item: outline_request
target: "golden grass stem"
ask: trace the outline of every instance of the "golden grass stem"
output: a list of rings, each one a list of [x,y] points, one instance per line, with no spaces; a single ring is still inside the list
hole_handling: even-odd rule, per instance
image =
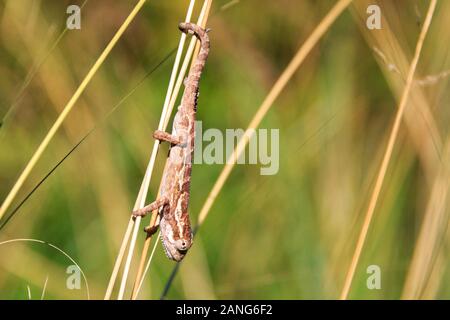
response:
[[[134,221],[131,217],[121,247],[126,248],[131,234],[131,230],[134,228],[123,273],[118,296],[118,300],[123,299],[124,292],[136,241],[141,221],[141,217],[137,217]],[[186,38],[186,34],[182,33],[180,39],[179,44],[166,95],[158,127],[159,130],[165,130],[167,121],[166,118],[170,117],[170,112],[168,110],[168,106],[172,93],[176,75],[184,46]],[[143,181],[134,206],[133,210],[139,209],[145,205],[146,196],[148,192],[150,182],[160,143],[155,140],[150,158]],[[105,299],[109,299],[121,264],[124,256],[124,252],[119,251],[107,291]],[[186,15],[186,21],[190,21],[195,1],[196,0],[191,0]]]
[[[44,284],[43,289],[41,295],[41,300],[44,300],[45,295],[48,282],[49,277],[48,276],[47,274]]]
[[[44,152],[58,130],[87,86],[88,84],[113,48],[122,35],[144,4],[146,0],[140,0],[136,5],[105,48],[94,64],[62,111],[53,125],[35,152],[22,172],[2,204],[0,208],[0,219],[2,218],[11,204],[36,164]]]
[[[443,141],[434,115],[431,104],[424,89],[417,85],[418,78],[413,81],[413,90],[410,91],[408,106],[405,111],[403,117],[409,136],[424,169],[428,184],[432,184],[438,168],[443,147]],[[407,75],[412,57],[409,59],[405,43],[402,35],[394,33],[393,28],[394,21],[388,21],[382,18],[382,32],[374,32],[367,29],[364,22],[367,17],[366,9],[372,2],[369,0],[361,0],[353,3],[359,18],[357,21],[368,44],[379,58],[379,64],[383,66],[383,70],[384,76],[394,96],[399,103],[405,86]],[[392,10],[395,6],[391,1],[385,10]]]
[[[133,300],[137,299],[137,297],[143,284],[145,278],[143,275],[147,274],[148,271],[155,252],[159,241],[155,241],[153,247],[152,251],[144,269],[141,272],[141,274],[140,278],[139,279],[139,283],[136,284],[136,288],[134,294],[132,298]],[[140,260],[145,262],[146,258],[146,256],[148,252],[145,252],[145,256],[144,254],[142,255],[143,259]],[[148,246],[150,245],[150,241],[146,241],[146,245],[148,242]],[[160,234],[155,238],[158,239],[160,235]]]
[[[128,242],[132,229],[133,225],[133,221],[130,217],[127,227],[126,231],[123,238],[119,252],[116,258],[112,273],[109,281],[105,295],[104,300],[109,300],[111,297],[112,291],[114,287],[115,282],[123,259]]]
[[[145,264],[152,237],[152,235],[148,234],[147,234],[142,250],[141,254],[141,258],[139,262],[138,268],[133,286],[132,290],[131,299],[134,300],[137,298],[138,293],[140,289],[142,276],[145,271],[144,270],[149,268],[145,268]],[[149,226],[153,226],[157,224],[157,219],[158,215],[157,214],[152,212],[151,218],[149,224]],[[155,243],[154,249],[156,248],[157,240]],[[160,189],[158,189],[158,194],[160,193]],[[151,255],[150,260],[151,258],[154,255]]]
[[[429,28],[435,9],[437,0],[432,0],[429,6],[426,18],[421,31],[417,42],[414,56],[409,69],[404,89],[402,94],[388,142],[383,158],[382,162],[370,200],[369,204],[360,233],[358,238],[356,247],[345,279],[343,288],[340,297],[341,301],[347,299],[349,292],[367,235],[368,231],[384,180],[385,176],[392,154],[392,153],[397,137],[404,111],[407,104],[409,94],[418,62],[425,38]]]
[[[194,53],[194,48],[196,48],[197,38],[192,37],[189,45],[181,68],[179,72],[175,86],[168,107],[168,114],[169,116],[172,112],[176,101],[190,61],[192,57],[196,57],[198,51]],[[140,289],[141,278],[145,276],[146,272],[144,269],[152,236],[147,236],[145,240],[137,273],[133,287],[132,294],[132,299],[136,299]],[[209,14],[212,3],[212,0],[205,0],[202,7],[197,23],[203,27],[205,27]],[[157,211],[153,211],[151,217],[149,226],[154,226],[157,221]],[[167,127],[170,117],[166,116],[164,124],[164,128]],[[150,263],[150,259],[147,264],[148,266]]]

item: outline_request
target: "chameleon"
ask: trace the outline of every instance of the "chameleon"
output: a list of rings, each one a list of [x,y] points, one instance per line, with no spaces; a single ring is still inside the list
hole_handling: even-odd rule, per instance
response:
[[[163,173],[159,195],[155,201],[144,207],[133,212],[133,216],[144,216],[153,210],[158,210],[159,218],[160,237],[167,257],[172,260],[181,261],[193,243],[193,235],[188,212],[188,207],[190,195],[190,187],[195,136],[195,122],[199,92],[199,81],[209,53],[210,43],[208,33],[210,29],[204,29],[192,23],[180,23],[178,27],[182,32],[196,36],[200,42],[200,51],[187,77],[184,82],[185,88],[180,105],[175,115],[171,134],[157,129],[152,136],[161,142],[165,141],[170,143],[169,155]],[[145,229],[149,233],[155,233],[157,226]]]

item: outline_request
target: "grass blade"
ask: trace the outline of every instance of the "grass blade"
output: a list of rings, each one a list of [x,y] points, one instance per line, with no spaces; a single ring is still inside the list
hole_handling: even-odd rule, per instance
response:
[[[414,57],[411,63],[406,81],[406,83],[399,105],[386,149],[373,191],[370,199],[369,204],[360,233],[357,242],[350,266],[348,270],[340,297],[341,301],[347,299],[354,276],[361,254],[367,235],[368,231],[384,180],[385,176],[392,154],[392,153],[397,137],[404,111],[408,101],[409,94],[413,81],[414,76],[424,41],[430,25],[436,5],[437,0],[431,0],[426,18],[418,39],[415,51]]]

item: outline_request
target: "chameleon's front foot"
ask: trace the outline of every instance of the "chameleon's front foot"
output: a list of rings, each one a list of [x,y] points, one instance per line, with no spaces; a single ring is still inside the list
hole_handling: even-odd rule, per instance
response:
[[[168,202],[167,198],[160,198],[158,199],[146,206],[137,210],[133,211],[132,215],[135,217],[139,217],[137,216],[143,217],[147,215],[148,213],[158,209],[160,207],[164,205]]]
[[[181,144],[182,142],[180,138],[168,133],[164,131],[159,130],[155,130],[153,134],[153,137],[158,140],[161,141],[165,141],[175,145]]]

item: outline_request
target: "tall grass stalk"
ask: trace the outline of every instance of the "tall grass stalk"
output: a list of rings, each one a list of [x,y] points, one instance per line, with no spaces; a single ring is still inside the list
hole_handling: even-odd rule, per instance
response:
[[[385,176],[392,154],[393,149],[397,138],[401,122],[408,99],[414,76],[425,38],[432,20],[433,14],[436,7],[437,0],[432,0],[430,3],[425,21],[422,28],[417,42],[414,56],[410,66],[404,90],[397,111],[394,122],[383,159],[369,203],[353,256],[345,279],[343,288],[340,297],[341,301],[347,299],[349,292],[367,235],[368,231],[384,180]]]
[[[108,44],[89,71],[77,89],[62,111],[53,125],[35,152],[5,199],[0,208],[0,220],[6,212],[36,164],[57,132],[60,127],[91,80],[125,31],[144,4],[146,0],[140,0],[135,6]]]
[[[446,241],[445,234],[447,230],[448,216],[448,196],[450,176],[450,170],[449,166],[450,156],[450,141],[448,140],[445,149],[443,161],[432,188],[418,238],[415,245],[413,254],[402,293],[402,299],[416,299],[420,298],[432,271],[432,267],[439,253],[443,241]]]
[[[443,146],[442,138],[439,131],[437,122],[433,114],[432,106],[423,87],[414,85],[417,81],[413,81],[414,90],[411,90],[408,101],[411,106],[405,109],[405,113],[403,118],[413,145],[425,171],[426,177],[431,185],[435,177],[437,168],[439,168],[440,156]],[[371,1],[367,0],[365,1],[358,1],[353,4],[359,17],[358,24],[368,44],[379,58],[378,61],[381,65],[386,79],[391,89],[392,93],[399,102],[405,87],[406,80],[410,65],[410,60],[405,43],[392,29],[391,22],[386,19],[382,20],[382,30],[375,32],[368,31],[364,22],[367,16],[366,10]],[[390,9],[390,6],[384,10]]]

